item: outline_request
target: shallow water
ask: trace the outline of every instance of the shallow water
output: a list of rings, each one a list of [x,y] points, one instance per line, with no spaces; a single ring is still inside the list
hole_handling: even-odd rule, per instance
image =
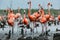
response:
[[[23,35],[19,34],[21,33],[21,28],[16,24],[19,22],[15,22],[14,27],[14,31],[13,38],[12,36],[10,40],[16,40]],[[9,30],[13,30],[11,29],[13,28],[7,25],[5,26],[6,28],[5,27],[3,31],[1,27],[0,30],[0,39],[5,40],[5,38],[8,37],[4,34],[9,32]],[[52,24],[51,26],[45,25],[47,26],[47,30],[51,29],[50,30],[50,35],[51,33],[56,31],[56,28],[60,28],[60,25],[56,25]],[[34,28],[34,36],[38,36],[41,32],[42,34],[42,26],[39,22],[38,25],[39,23],[39,27],[37,27],[38,34],[37,32],[36,34],[36,28]],[[27,30],[27,33],[26,38],[28,36],[32,36],[30,30],[31,29],[26,29],[26,28],[23,30]],[[43,24],[44,28],[44,32],[45,30],[45,26]],[[24,33],[25,35],[25,32]]]

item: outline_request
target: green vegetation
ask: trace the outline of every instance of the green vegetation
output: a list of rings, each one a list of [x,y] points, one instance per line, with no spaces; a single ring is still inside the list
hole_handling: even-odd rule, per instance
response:
[[[51,13],[52,15],[57,16],[59,14],[60,10],[52,9],[51,8]],[[2,15],[6,14],[7,16],[8,12],[1,10],[0,11],[0,15]],[[38,11],[38,9],[31,9],[31,14]],[[20,12],[21,14],[25,13],[23,11],[25,10],[21,9]],[[48,12],[48,10],[47,9],[44,10],[45,12],[46,15]],[[16,12],[17,14],[18,10],[13,10],[15,14]],[[28,9],[24,9],[26,10],[26,15],[28,13]]]

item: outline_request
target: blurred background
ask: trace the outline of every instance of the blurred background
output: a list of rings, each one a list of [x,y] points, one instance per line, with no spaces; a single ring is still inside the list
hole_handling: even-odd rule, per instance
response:
[[[26,3],[30,0],[0,0],[0,14],[3,14],[1,13],[6,14],[8,13],[4,11],[3,13],[3,10],[7,10],[9,8],[13,9],[16,14],[18,7],[21,9],[20,12],[22,15],[23,13],[23,9],[27,10],[26,11],[27,14],[28,4]],[[49,9],[51,9],[51,14],[57,16],[60,12],[59,13],[60,9],[60,5],[58,4],[60,4],[60,0],[31,0],[32,4],[31,10],[32,8],[31,12],[33,13],[37,11],[38,9],[38,4],[41,4],[45,11],[45,13],[48,13],[47,10],[48,9],[47,4],[49,1],[52,5],[53,6]]]

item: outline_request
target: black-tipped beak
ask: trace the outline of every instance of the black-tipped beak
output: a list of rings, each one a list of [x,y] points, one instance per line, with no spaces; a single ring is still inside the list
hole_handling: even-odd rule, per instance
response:
[[[27,4],[31,4],[31,1],[27,3]]]
[[[52,8],[52,3],[51,6]]]
[[[30,2],[26,3],[29,4],[29,3]]]

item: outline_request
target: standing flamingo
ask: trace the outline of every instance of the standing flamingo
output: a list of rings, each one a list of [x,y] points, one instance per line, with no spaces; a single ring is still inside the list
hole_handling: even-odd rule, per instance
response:
[[[54,21],[54,17],[51,15],[50,10],[50,6],[52,6],[52,5],[49,1],[48,5],[48,9],[49,19],[50,21]]]
[[[39,7],[38,10],[39,8],[38,12],[34,12],[33,14],[35,17],[36,18],[35,21],[37,21],[37,20],[40,16],[41,15],[40,12],[40,4],[37,6]]]
[[[28,5],[29,3],[28,15],[29,18],[31,23],[33,26],[31,26],[31,33],[33,30],[33,34],[34,33],[33,29],[34,31],[34,22],[36,17],[35,16],[30,14],[31,12],[30,13],[31,9],[31,1],[29,0]]]
[[[18,13],[16,13],[15,18],[18,19],[19,18],[20,19],[22,17],[20,13],[20,8],[18,6]]]
[[[49,2],[47,6],[48,6],[48,14],[45,15],[47,22],[46,23],[50,21],[51,20],[53,20],[53,18],[50,13],[50,6],[51,6],[53,5]],[[45,26],[46,34],[47,35],[48,35],[47,32],[47,27],[45,23],[46,28]]]
[[[50,10],[50,6],[51,6],[53,5],[49,2],[47,6],[48,6],[48,14],[45,15],[45,16],[47,20],[47,22],[45,23],[52,21],[53,23],[54,19],[54,16],[51,15]],[[45,26],[46,31],[46,35],[50,35],[47,33],[47,26],[45,24],[46,28]]]
[[[25,26],[26,24],[26,28],[28,28],[28,19],[26,17],[26,13],[24,9],[24,17],[22,21]],[[25,28],[25,34],[27,32]]]
[[[44,28],[43,24],[44,24],[44,26],[47,21],[46,17],[45,17],[43,8],[41,8],[41,13],[40,22],[42,25],[42,36],[44,32]]]
[[[35,17],[35,21],[36,33],[38,33],[37,29],[38,25],[36,22],[38,22],[38,18],[39,18],[41,14],[40,13],[40,3],[38,6],[39,8],[38,12],[34,12],[33,14],[36,18]]]
[[[26,25],[28,25],[28,19],[26,18],[25,9],[24,11],[24,18],[22,22]]]
[[[13,28],[14,25],[15,15],[14,15],[12,10],[9,10],[8,16],[8,20],[7,21],[10,27],[11,25],[12,29],[12,35],[13,33],[14,26]]]

